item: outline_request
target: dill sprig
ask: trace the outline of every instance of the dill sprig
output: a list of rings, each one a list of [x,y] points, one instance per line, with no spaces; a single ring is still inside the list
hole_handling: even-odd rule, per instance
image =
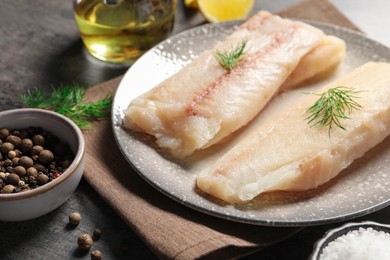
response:
[[[332,88],[321,94],[314,94],[321,97],[315,102],[313,106],[309,107],[306,111],[306,119],[311,127],[317,127],[328,126],[329,130],[328,132],[330,137],[330,135],[334,125],[346,131],[346,129],[341,122],[342,119],[350,119],[349,115],[351,114],[354,109],[360,109],[361,105],[357,103],[354,99],[358,98],[357,94],[361,91],[355,91],[355,89],[342,86],[335,87],[337,88]]]
[[[73,85],[69,86],[63,86],[53,90],[53,91],[50,95],[46,95],[41,91],[37,89],[30,90],[26,95],[21,95],[20,99],[25,103],[26,107],[46,109],[57,112],[66,116],[75,122],[79,127],[84,128],[90,127],[90,123],[95,120],[109,116],[112,103],[112,96],[109,96],[94,102],[87,103],[85,99],[85,89],[78,85]]]
[[[244,54],[244,50],[246,46],[247,42],[248,41],[242,41],[241,43],[234,48],[229,51],[221,51],[217,50],[214,56],[220,65],[221,66],[225,69],[229,71],[231,71],[240,61],[241,56]]]

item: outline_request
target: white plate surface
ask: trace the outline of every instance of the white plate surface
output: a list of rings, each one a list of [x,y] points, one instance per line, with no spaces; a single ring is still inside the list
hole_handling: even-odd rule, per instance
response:
[[[122,128],[123,111],[134,98],[153,87],[180,69],[206,48],[211,46],[233,31],[238,22],[227,22],[218,24],[207,24],[176,35],[156,46],[140,58],[128,71],[121,82],[114,98],[112,119],[114,135],[124,156],[140,175],[155,188],[171,198],[189,207],[211,215],[234,221],[258,225],[279,226],[300,226],[315,225],[345,220],[364,215],[380,209],[390,204],[390,138],[389,138],[357,160],[333,180],[317,189],[305,192],[287,192],[264,194],[249,203],[239,206],[223,204],[199,193],[195,188],[195,179],[200,170],[208,165],[244,136],[255,126],[274,113],[290,105],[304,91],[314,91],[319,86],[369,61],[390,61],[390,49],[358,33],[336,26],[313,22],[309,22],[329,34],[337,36],[345,40],[347,45],[347,55],[343,62],[332,75],[299,89],[281,94],[275,98],[267,109],[229,143],[214,147],[206,152],[201,152],[182,162],[170,160],[143,138],[127,131]]]

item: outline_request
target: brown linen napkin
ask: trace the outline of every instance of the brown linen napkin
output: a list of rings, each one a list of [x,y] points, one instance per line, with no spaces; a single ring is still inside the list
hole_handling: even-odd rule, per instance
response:
[[[186,207],[174,201],[163,195],[141,179],[123,157],[114,139],[110,120],[104,120],[97,123],[92,130],[84,131],[86,142],[86,163],[84,177],[101,196],[160,258],[178,259],[211,258],[236,258],[256,251],[269,246],[292,235],[300,230],[299,228],[264,227],[232,222],[206,215]],[[326,0],[306,0],[280,12],[281,16],[304,19],[309,19],[336,24],[354,29],[358,29],[350,22],[331,4]],[[92,100],[114,93],[121,79],[120,77],[90,88],[87,92],[87,96]]]

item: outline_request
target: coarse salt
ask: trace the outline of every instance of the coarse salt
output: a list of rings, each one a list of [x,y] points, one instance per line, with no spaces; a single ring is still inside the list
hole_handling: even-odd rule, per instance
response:
[[[319,260],[372,260],[370,259],[381,260],[383,259],[390,260],[390,234],[383,231],[378,231],[370,227],[365,229],[361,227],[357,230],[349,231],[348,233],[337,238],[326,246],[323,250]]]

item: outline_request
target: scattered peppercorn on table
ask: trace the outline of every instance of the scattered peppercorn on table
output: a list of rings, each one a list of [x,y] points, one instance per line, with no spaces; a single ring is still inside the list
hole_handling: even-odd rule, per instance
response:
[[[74,19],[70,1],[35,1],[5,0],[0,9],[1,34],[0,41],[0,83],[0,111],[21,106],[19,96],[34,88],[49,92],[56,87],[77,82],[84,85],[91,86],[124,74],[129,67],[116,66],[98,61],[91,57],[84,51]],[[115,210],[111,208],[91,186],[85,179],[69,200],[56,210],[40,218],[21,222],[0,222],[0,259],[158,259],[153,250],[154,244],[150,241],[145,242],[136,232],[119,217]],[[246,257],[243,259],[306,259],[312,251],[314,243],[328,230],[342,224],[339,223],[304,228],[288,239]],[[1,144],[1,153],[7,155],[8,161],[19,157],[12,144],[20,142],[19,149],[34,150],[32,158],[19,158],[19,167],[9,179],[9,187],[2,185],[2,192],[13,192],[16,186],[21,191],[26,184],[18,186],[21,181],[20,176],[36,174],[30,166],[32,159],[47,164],[54,160],[55,153],[42,147],[35,147],[46,137],[36,134],[20,141],[13,136]],[[359,19],[358,14],[359,9],[375,10],[378,17],[386,24],[387,15],[382,10],[390,10],[390,2],[383,0],[373,0],[381,10],[374,9],[376,5],[362,0],[354,3],[354,7],[350,7],[339,0],[331,0],[335,5],[342,8],[362,29],[380,27],[366,17]],[[184,1],[178,1],[178,5],[174,33],[178,33],[187,29],[204,23],[205,19],[197,10],[185,8]],[[265,0],[257,0],[254,5],[253,12],[263,9],[276,12],[300,1],[297,0],[279,1]],[[328,0],[304,0],[305,10],[294,9],[295,17],[302,18],[314,8],[329,6]],[[358,219],[390,223],[387,217],[390,213],[390,208],[386,208]],[[36,185],[43,184],[48,181],[45,176],[36,175]],[[0,125],[0,138],[10,136]],[[384,36],[377,39],[390,46],[390,41]],[[376,30],[370,30],[367,35],[374,37],[378,35]],[[11,162],[1,159],[3,169]],[[156,192],[156,197],[161,195],[150,186],[151,192]],[[192,210],[188,209],[184,215],[191,214]],[[55,178],[55,172],[47,178]],[[178,254],[177,259],[183,258]],[[245,226],[250,230],[252,226]]]

